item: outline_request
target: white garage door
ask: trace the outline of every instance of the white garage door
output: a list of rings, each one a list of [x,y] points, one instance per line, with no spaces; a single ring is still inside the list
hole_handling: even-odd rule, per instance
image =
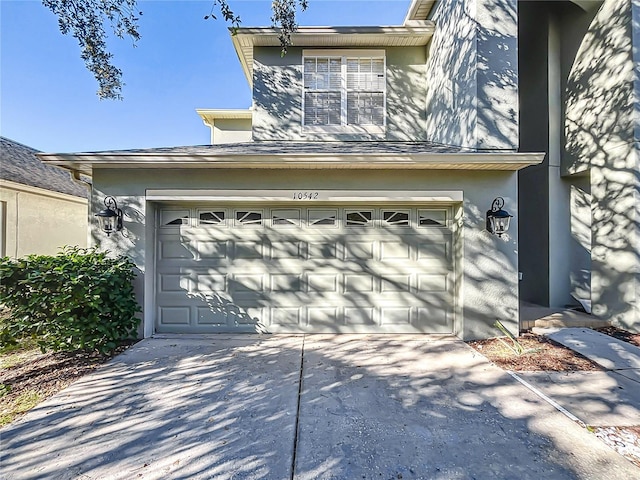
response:
[[[446,207],[391,206],[387,207],[333,206],[290,208],[286,206],[190,206],[164,206],[158,211],[156,283],[156,331],[168,333],[253,332],[260,331],[277,332],[452,333],[454,298],[454,263],[450,208]]]

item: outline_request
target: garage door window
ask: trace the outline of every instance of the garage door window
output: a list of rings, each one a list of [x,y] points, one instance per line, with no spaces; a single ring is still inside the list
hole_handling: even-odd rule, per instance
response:
[[[225,211],[200,211],[198,217],[199,225],[217,225],[222,226],[225,222]]]
[[[161,220],[160,225],[167,227],[172,227],[184,225],[189,225],[189,210],[163,210],[161,213]]]
[[[351,211],[347,210],[345,213],[346,219],[346,227],[368,227],[372,226],[372,211]]]
[[[280,227],[295,227],[300,226],[300,211],[295,209],[275,209],[271,211],[272,215],[272,226],[277,228]]]
[[[240,226],[261,226],[263,223],[263,215],[262,211],[258,211],[236,210],[236,224]]]
[[[382,217],[387,226],[402,227],[409,227],[409,211],[405,210],[400,211],[392,210],[382,210]]]
[[[418,214],[419,218],[419,222],[418,223],[419,227],[446,227],[447,223],[447,214],[446,210],[419,210]]]
[[[308,215],[308,222],[310,226],[319,227],[337,227],[337,210],[309,210]]]

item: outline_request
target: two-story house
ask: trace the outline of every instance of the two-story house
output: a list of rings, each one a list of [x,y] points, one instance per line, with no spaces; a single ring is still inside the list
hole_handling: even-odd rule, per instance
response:
[[[41,159],[93,177],[92,209],[99,213],[107,196],[114,196],[123,214],[123,230],[107,235],[94,223],[93,241],[115,252],[129,255],[139,267],[138,292],[144,310],[143,333],[285,332],[452,333],[468,340],[496,335],[494,322],[499,319],[515,334],[519,328],[519,261],[537,248],[551,248],[554,239],[540,234],[534,221],[523,227],[522,203],[549,207],[548,192],[523,183],[519,199],[518,171],[543,162],[546,143],[531,143],[533,154],[519,151],[523,123],[535,131],[534,117],[520,120],[519,23],[533,21],[518,14],[517,0],[413,0],[402,26],[302,27],[292,36],[293,46],[282,57],[276,30],[269,28],[240,28],[232,39],[253,94],[251,110],[198,110],[212,134],[212,145],[87,153],[41,155]],[[487,230],[488,218],[499,210],[512,215],[510,229],[501,235]],[[527,238],[529,251],[523,254],[518,238],[519,229]],[[535,67],[529,67],[528,79],[535,79]],[[525,270],[523,281],[534,278]]]

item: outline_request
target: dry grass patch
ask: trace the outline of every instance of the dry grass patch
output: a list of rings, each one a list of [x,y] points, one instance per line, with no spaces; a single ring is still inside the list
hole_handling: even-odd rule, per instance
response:
[[[69,353],[61,352],[54,352],[42,353],[39,348],[29,344],[17,349],[12,349],[0,353],[0,426],[10,423],[42,401],[52,396],[81,377],[91,372],[135,342],[128,342],[115,350],[111,355],[105,356],[96,353],[76,352]]]

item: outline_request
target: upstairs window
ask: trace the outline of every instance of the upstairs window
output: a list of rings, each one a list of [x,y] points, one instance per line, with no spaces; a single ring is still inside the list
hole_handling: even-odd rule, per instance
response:
[[[358,51],[336,51],[338,52],[305,51],[303,57],[304,115],[303,126],[309,130],[316,129],[337,132],[359,127],[365,131],[383,131],[385,124],[386,80],[384,51]]]

